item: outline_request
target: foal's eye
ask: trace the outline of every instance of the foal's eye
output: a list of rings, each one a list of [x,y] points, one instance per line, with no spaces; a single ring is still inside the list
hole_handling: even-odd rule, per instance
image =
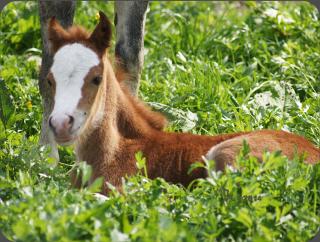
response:
[[[92,83],[98,86],[101,82],[102,81],[102,77],[100,76],[98,76],[92,79]]]

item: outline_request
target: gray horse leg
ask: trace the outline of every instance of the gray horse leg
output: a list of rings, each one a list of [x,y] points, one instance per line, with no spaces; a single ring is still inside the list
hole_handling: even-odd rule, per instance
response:
[[[117,57],[120,61],[119,66],[123,70],[130,75],[124,80],[132,94],[136,96],[139,86],[139,81],[142,67],[143,63],[144,31],[146,12],[148,5],[148,1],[115,1],[115,14],[116,36],[117,39],[115,51]]]
[[[75,7],[75,1],[52,1],[40,0],[39,2],[40,22],[41,26],[42,44],[42,60],[39,79],[39,87],[40,93],[42,97],[43,109],[42,125],[40,139],[40,144],[47,145],[45,144],[50,144],[51,148],[51,156],[58,161],[59,159],[57,145],[49,131],[48,122],[48,118],[52,110],[53,106],[53,98],[50,90],[48,85],[46,81],[46,77],[48,73],[50,67],[52,63],[52,56],[50,53],[50,48],[48,40],[47,29],[47,20],[54,16],[60,22],[63,27],[67,27],[72,25],[74,15]]]

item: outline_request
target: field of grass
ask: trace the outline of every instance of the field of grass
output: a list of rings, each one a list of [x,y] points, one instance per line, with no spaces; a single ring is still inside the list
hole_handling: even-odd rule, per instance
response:
[[[8,4],[1,14],[0,31],[0,230],[10,239],[16,241],[147,241],[308,241],[320,229],[320,165],[308,166],[298,157],[291,161],[277,153],[272,154],[266,153],[262,165],[247,155],[249,147],[244,147],[235,164],[242,171],[227,169],[224,173],[212,171],[213,163],[207,162],[209,178],[197,180],[190,188],[169,184],[162,179],[150,180],[141,173],[123,180],[124,193],[113,192],[107,198],[93,195],[100,187],[94,186],[77,190],[70,187],[69,176],[70,170],[74,165],[74,156],[71,148],[60,148],[61,161],[55,168],[48,156],[48,150],[38,145],[41,120],[41,100],[37,85],[41,50],[40,28],[37,4],[19,2]],[[139,96],[157,110],[166,113],[171,122],[169,130],[211,135],[264,128],[286,130],[305,136],[320,147],[320,16],[316,8],[306,2],[281,3],[277,2],[254,3],[220,2],[152,2],[147,17],[145,43],[145,59]],[[92,29],[97,22],[95,15],[100,9],[113,19],[113,3],[78,2],[75,22]],[[78,168],[87,173],[86,180],[90,175],[90,168],[82,163]]]

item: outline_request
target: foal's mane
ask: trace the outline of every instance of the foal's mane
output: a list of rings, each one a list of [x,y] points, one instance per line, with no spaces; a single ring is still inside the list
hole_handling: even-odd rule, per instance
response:
[[[62,28],[62,26],[56,23],[55,17],[52,17],[50,21],[49,20],[48,28],[51,30],[55,30],[53,31],[49,31],[48,36],[49,41],[51,44],[51,51],[54,53],[65,44],[70,44],[78,42],[81,43],[88,45],[89,43],[88,39],[90,38],[90,35],[88,31],[84,28],[83,27],[74,25],[66,29]]]
[[[67,31],[69,35],[70,40],[68,41],[85,41],[89,39],[90,34],[86,29],[81,26],[80,26],[75,25],[68,28]]]
[[[146,121],[148,125],[155,129],[159,130],[163,130],[167,125],[167,120],[164,115],[158,112],[151,110],[151,108],[141,101],[136,97],[132,96],[128,89],[125,85],[121,83],[120,87],[121,86],[122,90],[126,95],[130,102],[131,102],[134,109],[136,115],[139,115],[142,119]]]

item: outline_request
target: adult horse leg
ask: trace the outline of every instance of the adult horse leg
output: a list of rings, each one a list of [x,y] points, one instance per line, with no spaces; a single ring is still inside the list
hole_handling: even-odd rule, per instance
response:
[[[51,156],[58,161],[59,159],[57,145],[49,131],[48,120],[49,114],[51,113],[53,106],[53,97],[47,82],[46,79],[49,69],[52,63],[52,56],[50,52],[50,48],[48,40],[47,26],[47,22],[51,17],[55,16],[57,20],[61,23],[63,27],[68,27],[72,25],[74,16],[75,6],[76,2],[71,0],[65,1],[53,1],[39,0],[39,8],[41,29],[42,41],[42,60],[39,79],[39,87],[40,93],[42,97],[43,111],[42,123],[40,139],[40,144],[47,145],[48,143],[51,147]]]
[[[115,1],[115,15],[116,37],[117,39],[115,51],[116,56],[119,61],[119,67],[128,74],[124,81],[133,95],[136,95],[137,91],[138,91],[140,75],[143,63],[144,32],[146,12],[148,5],[148,1]]]

